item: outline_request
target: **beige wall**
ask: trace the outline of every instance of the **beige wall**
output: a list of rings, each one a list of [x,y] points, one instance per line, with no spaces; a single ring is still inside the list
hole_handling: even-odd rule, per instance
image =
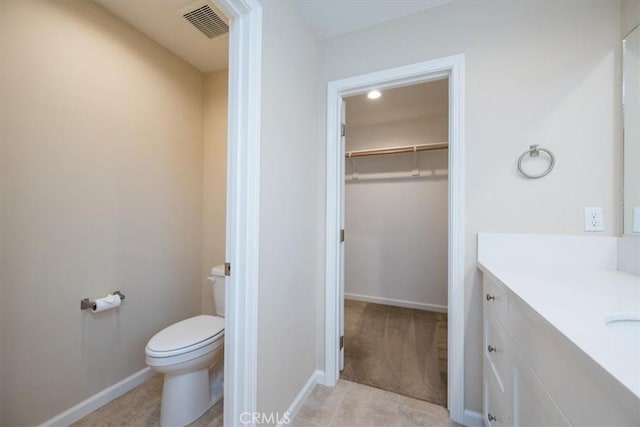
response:
[[[448,162],[447,149],[417,153],[421,178],[411,176],[414,165],[414,154],[399,154],[387,156],[360,157],[353,160],[358,172],[359,179],[352,179],[351,162],[346,161],[345,206],[345,294],[359,296],[405,301],[422,304],[424,309],[447,308],[447,240]],[[446,94],[436,115],[392,122],[378,123],[355,127],[349,125],[353,104],[350,97],[346,101],[346,151],[441,142],[448,141],[448,102]],[[384,98],[375,102],[385,102]]]
[[[443,114],[434,115],[427,117],[372,124],[357,127],[347,126],[346,151],[391,147],[391,146],[414,145],[439,142],[447,142],[448,136],[447,104]],[[347,100],[347,124],[349,120],[349,104]],[[386,160],[391,157],[382,157]]]
[[[318,137],[318,46],[298,10],[294,0],[261,1],[263,8],[263,41],[261,163],[260,252],[258,380],[258,411],[285,411],[316,368],[316,304],[320,285],[317,270],[320,253],[317,239],[317,224],[320,219],[319,164],[321,153]]]
[[[2,302],[2,425],[33,425],[43,421],[144,367],[144,348],[148,339],[164,326],[200,312],[203,163],[203,129],[202,76],[196,70],[89,1],[63,0],[5,0],[1,1],[2,77],[0,180],[2,198],[0,275]],[[95,315],[78,309],[81,297],[101,297],[119,288],[127,297],[120,309]]]
[[[223,70],[206,75],[204,83],[204,129],[203,216],[202,257],[202,312],[206,314],[214,314],[213,295],[212,283],[206,279],[210,274],[211,267],[225,263],[226,211],[227,134],[228,86],[228,70]]]
[[[549,1],[513,2],[480,1],[476,2],[458,1],[326,41],[321,46],[324,68],[319,90],[325,91],[327,81],[460,53],[466,54],[465,157],[466,254],[465,303],[465,408],[481,412],[482,330],[481,277],[476,268],[476,235],[479,231],[541,233],[583,234],[583,206],[603,206],[605,216],[605,235],[616,235],[620,229],[620,154],[619,59],[620,44],[619,1]],[[515,164],[518,157],[531,144],[540,144],[554,151],[557,161],[555,170],[543,180],[526,180],[517,175]]]
[[[621,11],[620,15],[621,23],[621,36],[623,37],[626,35],[637,26],[640,25],[640,0],[621,0]]]

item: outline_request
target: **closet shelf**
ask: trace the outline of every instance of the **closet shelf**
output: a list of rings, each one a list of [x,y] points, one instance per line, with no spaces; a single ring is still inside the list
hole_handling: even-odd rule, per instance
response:
[[[412,176],[420,176],[418,157],[417,153],[423,151],[427,151],[444,149],[448,149],[448,142],[440,142],[438,143],[432,143],[409,146],[404,146],[366,150],[362,150],[346,152],[346,158],[348,159],[351,166],[352,172],[351,178],[355,180],[359,179],[357,166],[353,158],[360,157],[394,154],[405,153],[413,153],[413,166]]]
[[[417,145],[386,148],[351,151],[345,153],[345,158],[350,158],[371,156],[404,153],[410,153],[422,151],[427,151],[443,149],[448,149],[448,142],[441,142],[439,143],[433,143]]]

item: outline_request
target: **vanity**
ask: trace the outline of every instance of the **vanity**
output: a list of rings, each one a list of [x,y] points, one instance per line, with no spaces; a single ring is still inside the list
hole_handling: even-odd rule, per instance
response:
[[[624,37],[623,44],[623,176],[622,237],[563,236],[480,233],[478,237],[478,267],[482,273],[483,329],[483,409],[485,426],[640,426],[640,25]],[[585,214],[585,228],[590,219]]]
[[[483,366],[484,408],[485,424],[489,426],[552,426],[575,425],[608,426],[621,425],[640,426],[640,277],[634,272],[619,271],[618,267],[626,262],[622,258],[630,257],[640,263],[640,240],[634,239],[629,253],[626,239],[602,237],[525,235],[481,233],[478,237],[478,266],[483,274],[484,332]]]

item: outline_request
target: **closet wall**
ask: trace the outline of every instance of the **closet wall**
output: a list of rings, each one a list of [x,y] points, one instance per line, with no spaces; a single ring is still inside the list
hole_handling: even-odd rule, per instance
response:
[[[346,298],[432,310],[447,310],[447,225],[448,181],[447,172],[448,154],[447,149],[417,153],[420,177],[412,176],[415,163],[414,153],[355,158],[354,163],[357,173],[356,180],[350,159],[346,161],[345,212],[345,294]],[[448,109],[447,80],[385,92],[377,101],[368,101],[364,95],[347,99],[347,118],[346,151],[448,141]]]

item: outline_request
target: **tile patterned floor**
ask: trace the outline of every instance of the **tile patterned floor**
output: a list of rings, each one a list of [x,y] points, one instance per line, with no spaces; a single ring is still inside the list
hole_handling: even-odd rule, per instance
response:
[[[162,375],[156,375],[144,383],[95,411],[71,426],[76,427],[160,427],[159,419],[160,415],[160,405],[162,390]],[[189,426],[192,427],[221,427],[223,423],[223,405],[222,400]]]
[[[449,413],[444,407],[379,389],[340,379],[335,389],[318,385],[307,400],[293,421],[291,425],[298,427],[322,427],[326,426],[347,427],[399,427],[422,426],[435,427],[458,426],[449,420]]]
[[[340,379],[335,389],[318,385],[289,425],[299,427],[322,427],[326,426],[347,427],[404,427],[417,426],[434,427],[457,426],[448,419],[449,414],[445,408],[426,402],[406,397],[390,392]],[[162,385],[162,376],[157,375],[136,388],[118,398],[77,422],[73,427],[159,427],[160,404]],[[223,404],[219,402],[200,418],[189,427],[221,427],[223,418]]]

